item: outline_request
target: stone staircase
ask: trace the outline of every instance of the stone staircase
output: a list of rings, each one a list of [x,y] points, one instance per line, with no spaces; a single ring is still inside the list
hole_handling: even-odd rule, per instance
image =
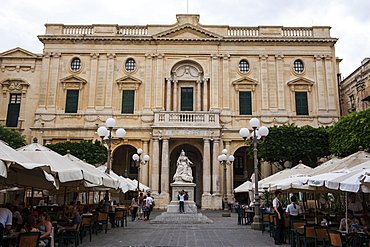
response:
[[[213,221],[211,220],[206,216],[201,213],[172,213],[164,212],[153,220],[150,221],[151,224],[213,224]]]

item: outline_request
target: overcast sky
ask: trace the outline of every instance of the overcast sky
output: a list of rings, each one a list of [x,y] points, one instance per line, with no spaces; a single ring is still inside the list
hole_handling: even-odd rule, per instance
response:
[[[0,10],[0,53],[16,47],[20,47],[35,53],[42,53],[42,45],[36,36],[45,33],[44,23],[78,24],[82,25],[103,24],[135,25],[158,24],[174,24],[176,21],[175,14],[200,14],[200,23],[207,25],[253,26],[266,25],[280,25],[290,27],[331,26],[331,36],[339,39],[336,45],[336,56],[342,59],[340,70],[344,78],[360,66],[362,60],[366,57],[370,57],[370,0],[260,0],[256,1],[248,0],[118,0],[12,0],[2,2]]]

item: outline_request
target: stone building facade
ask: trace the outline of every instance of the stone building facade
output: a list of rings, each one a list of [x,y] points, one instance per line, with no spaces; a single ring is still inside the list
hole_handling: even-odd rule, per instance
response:
[[[370,58],[366,58],[361,62],[361,66],[359,67],[347,77],[340,83],[340,97],[341,115],[344,116],[348,115],[354,111],[362,111],[370,108]]]
[[[0,80],[2,91],[0,99],[0,123],[23,133],[29,142],[36,136],[42,144],[61,142],[99,139],[96,129],[105,124],[106,119],[113,117],[117,122],[117,126],[125,129],[127,134],[121,143],[113,146],[113,172],[135,178],[139,175],[131,157],[139,147],[151,157],[149,163],[140,169],[139,181],[151,187],[157,207],[165,207],[170,201],[172,177],[176,169],[176,160],[182,148],[194,164],[195,202],[204,209],[221,209],[223,170],[217,158],[223,148],[236,157],[234,164],[227,169],[227,195],[232,201],[232,189],[249,178],[253,171],[253,161],[246,157],[245,144],[238,133],[240,128],[249,127],[249,120],[253,117],[259,118],[262,125],[268,126],[292,123],[298,125],[325,126],[333,124],[340,116],[337,78],[339,61],[335,55],[335,44],[338,39],[330,37],[330,27],[308,27],[296,28],[277,26],[239,27],[204,25],[199,23],[199,15],[184,14],[176,16],[177,22],[172,25],[123,26],[119,25],[90,25],[86,26],[55,24],[46,24],[46,33],[37,37],[44,45],[43,54],[35,54],[20,48],[15,48],[0,54]],[[269,175],[271,167],[261,165],[262,174]]]

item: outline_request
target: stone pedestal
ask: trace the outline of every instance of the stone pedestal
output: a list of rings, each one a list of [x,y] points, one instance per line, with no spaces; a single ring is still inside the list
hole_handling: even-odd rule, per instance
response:
[[[171,184],[172,189],[171,202],[167,207],[167,211],[158,216],[153,220],[150,221],[150,223],[155,224],[208,224],[214,222],[201,213],[197,213],[197,207],[194,201],[194,189],[197,184],[177,181]],[[185,201],[184,205],[185,213],[179,213],[179,203],[178,196],[180,191],[184,190],[188,195],[188,200]]]

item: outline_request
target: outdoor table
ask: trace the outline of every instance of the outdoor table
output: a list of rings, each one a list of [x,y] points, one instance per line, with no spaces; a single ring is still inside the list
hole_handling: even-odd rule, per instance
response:
[[[9,246],[9,244],[15,244],[18,236],[19,234],[19,232],[14,232],[10,235],[4,235],[3,237],[2,246]]]
[[[247,209],[245,209],[245,211],[247,222],[246,224],[251,224],[253,222],[253,218],[255,214],[255,212],[251,210]]]

